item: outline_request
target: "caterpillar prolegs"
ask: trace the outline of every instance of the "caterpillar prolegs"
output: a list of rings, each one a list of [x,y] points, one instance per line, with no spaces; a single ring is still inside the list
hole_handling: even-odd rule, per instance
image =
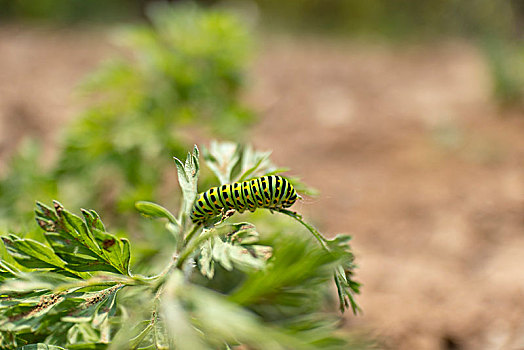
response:
[[[252,212],[259,208],[275,209],[276,210],[291,207],[299,197],[294,188],[288,180],[280,176],[271,175],[273,176],[265,176],[246,181],[233,183],[211,188],[205,192],[199,194],[193,206],[190,216],[191,220],[196,224],[200,224],[205,222],[212,217],[229,210],[235,210],[241,213],[247,209]]]

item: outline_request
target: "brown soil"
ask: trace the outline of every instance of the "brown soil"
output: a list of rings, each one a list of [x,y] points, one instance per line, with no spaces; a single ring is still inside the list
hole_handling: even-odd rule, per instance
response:
[[[394,47],[271,38],[263,44],[253,69],[252,88],[247,97],[262,116],[253,133],[253,142],[259,148],[272,149],[275,162],[289,166],[307,182],[322,191],[320,198],[305,201],[300,207],[326,231],[351,233],[359,265],[358,278],[364,285],[359,301],[364,313],[357,317],[347,315],[348,327],[360,327],[378,336],[383,347],[393,349],[518,349],[524,346],[524,114],[498,110],[490,94],[490,76],[479,52],[466,43],[458,42],[406,47]],[[27,134],[42,135],[51,149],[61,125],[79,108],[69,93],[80,77],[113,50],[103,33],[21,29],[13,26],[0,28],[0,161]]]
[[[257,147],[274,149],[274,158],[281,164],[291,164],[294,174],[303,174],[303,179],[321,190],[322,196],[300,208],[318,220],[320,225],[332,233],[351,232],[359,266],[358,278],[364,285],[360,302],[365,314],[358,317],[347,316],[348,323],[372,329],[382,340],[384,347],[398,349],[515,349],[524,347],[524,177],[524,115],[512,115],[498,111],[491,98],[489,75],[478,51],[463,43],[450,43],[421,47],[377,47],[320,43],[272,41],[265,48],[255,67],[255,88],[252,99],[264,114],[254,134]]]
[[[94,68],[110,51],[111,46],[105,32],[63,30],[59,31],[48,28],[30,28],[12,25],[0,27],[0,171],[4,168],[6,158],[25,136],[29,136],[42,139],[47,157],[51,156],[58,135],[65,121],[74,115],[79,108],[79,99],[75,98],[73,91],[83,76]]]

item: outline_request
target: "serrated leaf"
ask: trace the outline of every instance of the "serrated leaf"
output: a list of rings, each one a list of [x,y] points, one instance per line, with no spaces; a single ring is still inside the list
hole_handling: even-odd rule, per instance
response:
[[[80,209],[85,219],[87,224],[89,227],[98,229],[102,231],[105,231],[105,227],[102,221],[97,213],[93,210]]]
[[[177,169],[179,183],[181,187],[183,195],[183,208],[182,212],[189,216],[195,199],[197,194],[197,184],[200,166],[199,165],[199,151],[195,144],[195,146],[192,153],[188,153],[185,163],[175,157],[174,159]]]
[[[250,168],[246,169],[240,178],[239,181],[244,181],[254,177],[256,177],[256,175],[254,175],[261,166],[263,162],[267,161],[269,159],[270,153],[260,155],[257,160],[257,158],[253,159],[254,163]],[[245,162],[249,165],[248,161]]]
[[[169,343],[169,338],[167,333],[166,326],[164,321],[158,318],[156,324],[155,322],[154,331],[154,344],[157,350],[166,350],[170,348]]]
[[[99,336],[98,332],[91,327],[88,323],[76,323],[68,330],[67,335],[68,343],[73,344],[78,346],[88,344],[94,344],[99,341]]]
[[[6,237],[2,237],[3,242],[10,255],[14,257],[17,262],[23,266],[30,268],[65,268],[66,263],[55,254],[52,249],[39,242],[29,239],[22,239],[14,235],[10,235]]]
[[[209,148],[204,148],[204,159],[207,165],[217,177],[221,184],[225,184],[237,181],[243,181],[254,177],[261,176],[274,172],[276,168],[269,159],[271,152],[261,152],[253,150],[251,146],[245,146],[230,142],[222,142],[212,141]]]
[[[244,246],[253,244],[259,241],[259,234],[256,230],[255,226],[248,224],[245,225],[237,226],[238,228],[234,231],[226,236],[228,243],[235,244],[240,244]]]
[[[270,158],[271,152],[266,152],[254,150],[252,146],[244,146],[230,142],[222,142],[212,141],[210,145],[209,149],[205,148],[203,153],[206,164],[218,178],[221,184],[225,184],[238,181],[243,181],[262,176],[275,175],[290,170],[286,168],[278,168],[271,162]],[[317,196],[319,191],[308,186],[296,177],[288,177],[288,179],[293,185],[298,192],[311,196]]]
[[[236,173],[240,171],[242,160],[243,146],[230,142],[220,142],[212,141],[209,148],[204,148],[203,157],[208,168],[212,170],[219,180],[220,184],[226,184],[232,182],[233,176]]]
[[[5,261],[1,260],[0,261],[0,283],[8,279],[15,278],[20,272],[20,270],[14,266]]]
[[[240,245],[235,245],[223,242],[219,237],[213,237],[213,249],[212,251],[214,260],[227,270],[232,270],[234,266],[241,270],[262,269],[265,265],[265,256],[257,256],[251,251]]]
[[[200,272],[209,279],[213,279],[215,262],[219,264],[225,269],[230,271],[235,267],[242,270],[262,269],[268,257],[270,256],[271,248],[263,246],[254,246],[253,244],[258,241],[258,234],[254,226],[248,223],[238,223],[236,224],[227,224],[214,228],[217,234],[206,241],[201,245],[198,261]],[[219,237],[224,237],[224,241]]]
[[[129,268],[130,254],[129,243],[126,239],[117,237],[105,231],[104,226],[97,213],[93,211],[81,210],[85,220],[66,210],[60,203],[54,201],[54,210],[38,202],[36,212],[38,224],[44,229],[44,234],[54,251],[66,264],[66,270],[85,272],[92,271],[105,271],[129,275]],[[82,278],[89,277],[89,274],[81,274]]]
[[[97,243],[102,247],[100,257],[105,257],[105,261],[119,272],[125,275],[129,274],[128,268],[129,260],[129,243],[127,239],[121,237],[120,239],[113,235],[97,229],[93,229],[93,234]]]
[[[275,170],[276,168],[269,158],[272,152],[265,152],[255,151],[252,147],[248,146],[244,150],[240,175],[238,181],[244,181],[255,177],[264,175]]]
[[[39,290],[51,290],[57,287],[57,286],[70,283],[77,280],[60,274],[46,271],[34,271],[28,273],[22,272],[18,273],[16,277],[5,281],[0,286],[0,292],[10,295],[11,299],[15,295],[19,295],[23,296],[23,299],[27,300],[28,296],[23,294],[29,292]]]
[[[200,270],[201,274],[209,279],[213,279],[215,270],[214,271],[213,251],[213,247],[210,239],[202,245],[199,260],[198,258],[198,263]]]
[[[29,273],[16,271],[6,263],[0,261],[0,276],[10,277],[2,281],[0,287],[2,298],[0,305],[0,331],[18,332],[39,332],[45,329],[50,333],[47,338],[61,344],[58,340],[63,338],[53,333],[53,329],[62,333],[68,332],[69,341],[91,344],[89,348],[104,348],[100,341],[106,339],[110,331],[108,320],[115,312],[115,294],[123,285],[113,277],[108,279],[107,274],[86,280],[91,275],[83,271],[108,271],[122,275],[129,275],[128,269],[130,257],[129,241],[119,238],[99,229],[104,227],[96,213],[83,210],[84,220],[64,209],[57,201],[54,210],[42,204],[37,204],[38,221],[51,247],[29,239],[21,239],[13,235],[2,238],[9,254],[22,265],[34,269]],[[90,321],[100,329],[95,331],[90,324],[85,323]],[[63,323],[68,324],[66,328],[60,327]]]
[[[42,323],[42,320],[50,315],[52,310],[55,310],[59,305],[65,301],[64,297],[62,293],[49,293],[41,296],[37,303],[33,302],[29,303],[28,300],[22,300],[16,305],[2,312],[4,317],[0,319],[0,330],[14,332],[27,330],[28,331],[36,331]]]
[[[103,322],[105,322],[108,318],[116,313],[116,299],[117,293],[119,289],[117,289],[108,295],[99,305],[94,316],[92,323],[93,327],[97,328],[101,326]]]
[[[77,298],[79,304],[74,311],[71,312],[67,315],[62,317],[61,320],[65,322],[82,323],[93,321],[93,327],[99,327],[106,318],[110,316],[116,312],[115,306],[116,294],[122,287],[122,285],[118,284],[95,292],[85,293],[78,297]]]
[[[69,233],[73,235],[77,240],[81,244],[85,246],[89,249],[95,254],[100,255],[101,249],[96,243],[93,236],[91,232],[88,228],[85,222],[77,216],[71,213],[65,209],[59,204],[55,200],[55,205],[57,212],[58,216],[64,219],[61,223],[65,224],[68,229]]]
[[[129,341],[129,349],[132,350],[138,349],[140,345],[145,339],[153,329],[154,325],[154,322],[149,322],[145,328],[137,335],[131,339]]]
[[[334,274],[335,286],[336,284],[339,301],[339,307],[342,313],[343,312],[350,307],[355,315],[360,309],[355,300],[355,295],[360,293],[360,283],[353,280],[353,271],[356,267],[354,263],[354,256],[348,243],[351,239],[351,236],[347,235],[339,235],[330,240],[326,240],[326,243],[332,253],[338,255],[340,263],[335,269]]]
[[[359,312],[359,308],[355,300],[354,295],[359,293],[360,289],[360,284],[352,279],[353,271],[355,267],[353,263],[354,257],[347,242],[352,238],[347,235],[341,235],[337,236],[331,240],[326,239],[316,228],[304,221],[300,215],[291,211],[281,208],[280,212],[292,217],[299,222],[311,232],[324,249],[339,260],[339,264],[335,267],[335,271],[333,275],[336,286],[339,299],[339,306],[341,313],[351,306],[353,313]]]
[[[41,213],[44,218],[51,220],[54,222],[58,221],[58,217],[53,208],[50,207],[42,203],[37,201],[36,204],[37,208],[36,210],[37,214]]]

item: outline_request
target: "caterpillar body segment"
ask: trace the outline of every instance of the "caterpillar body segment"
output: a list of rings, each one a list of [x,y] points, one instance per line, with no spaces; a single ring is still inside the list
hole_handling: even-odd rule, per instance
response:
[[[211,188],[205,192],[199,194],[196,199],[191,212],[190,217],[193,222],[197,224],[201,224],[207,221],[211,218],[222,213],[233,210],[242,213],[247,210],[253,212],[258,208],[274,209],[276,210],[291,207],[299,197],[294,188],[288,180],[280,176],[274,175],[269,176],[265,176],[246,181],[233,183]]]

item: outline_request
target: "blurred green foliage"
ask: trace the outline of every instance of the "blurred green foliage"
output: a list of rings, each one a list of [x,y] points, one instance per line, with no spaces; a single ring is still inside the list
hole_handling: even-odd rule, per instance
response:
[[[293,28],[301,32],[320,32],[360,35],[358,34],[394,38],[418,38],[455,35],[482,35],[486,33],[502,35],[507,35],[515,28],[515,9],[510,1],[498,0],[474,0],[470,1],[452,0],[423,0],[419,1],[403,0],[396,1],[380,0],[370,1],[348,0],[305,0],[297,1],[255,0],[261,11],[262,20],[287,28]]]
[[[419,38],[426,35],[435,36],[463,34],[476,36],[480,35],[493,34],[504,36],[515,30],[522,18],[524,10],[520,0],[473,0],[469,1],[453,0],[423,0],[419,1],[405,0],[392,1],[384,0],[367,1],[353,0],[309,0],[291,1],[269,0],[252,0],[258,9],[261,21],[272,26],[276,25],[286,29],[295,29],[301,32],[318,32],[354,34],[367,34],[392,37],[406,37]],[[109,2],[100,0],[83,1],[79,0],[0,0],[0,16],[13,19],[31,19],[35,18],[57,22],[72,22],[85,20],[130,19],[138,18],[151,0],[136,0],[132,1],[118,0]],[[224,4],[233,7],[243,4],[229,1],[211,0],[194,1],[201,4]]]
[[[36,194],[46,199],[52,198],[57,192],[57,185],[48,171],[44,170],[40,160],[41,153],[39,144],[35,141],[29,140],[25,140],[18,149],[18,153],[13,156],[9,163],[9,167],[0,182],[0,229],[11,226],[9,225],[14,222],[25,223],[33,222],[30,219],[34,216],[32,210],[28,210],[33,206]],[[26,232],[28,227],[23,227]]]
[[[68,129],[56,171],[57,179],[85,182],[97,179],[96,183],[108,185],[114,191],[115,201],[119,209],[132,208],[135,200],[153,200],[161,194],[163,179],[170,161],[165,155],[180,156],[185,153],[190,134],[208,132],[218,136],[227,136],[231,139],[241,140],[242,132],[253,117],[250,111],[238,101],[245,73],[249,49],[249,38],[245,26],[234,17],[218,11],[202,11],[192,5],[171,7],[159,5],[150,8],[151,25],[136,26],[120,33],[118,38],[134,55],[132,59],[123,57],[108,63],[86,81],[83,88],[94,97],[94,101],[84,114]],[[87,203],[94,203],[101,192],[105,193],[108,188],[101,187],[90,192],[92,199]]]
[[[385,0],[362,1],[358,0],[304,0],[298,1],[254,0],[260,9],[262,23],[268,28],[277,28],[294,31],[298,33],[320,33],[327,35],[345,37],[351,36],[366,39],[375,38],[392,41],[423,41],[462,37],[472,41],[483,51],[493,82],[493,92],[496,99],[504,104],[524,104],[524,34],[524,7],[521,0],[473,0],[469,1],[455,0],[422,0],[418,1],[406,0],[393,1]]]
[[[100,0],[88,0],[90,1],[79,0],[0,0],[0,18],[36,21],[41,21],[59,23],[78,23],[79,21],[98,22],[102,22],[110,20],[126,20],[139,17],[141,8],[143,1],[115,0],[110,1]]]
[[[244,129],[253,119],[252,113],[239,101],[250,50],[250,39],[248,29],[236,16],[221,10],[204,10],[192,4],[177,5],[157,4],[149,8],[148,14],[151,24],[134,25],[119,32],[116,37],[125,49],[121,56],[102,66],[86,80],[82,87],[89,104],[83,113],[65,128],[63,140],[58,153],[58,161],[48,170],[40,167],[38,149],[22,150],[20,155],[14,157],[9,171],[0,183],[0,222],[13,219],[18,223],[17,216],[30,212],[34,199],[45,200],[58,197],[69,206],[91,206],[104,210],[109,218],[116,218],[116,213],[132,209],[135,201],[162,199],[164,203],[173,204],[176,199],[169,190],[166,178],[174,176],[169,155],[181,157],[193,137],[209,134],[224,136],[241,142]]]
[[[522,103],[524,99],[524,85],[522,53],[523,49],[524,7],[521,0],[422,0],[418,1],[406,0],[391,1],[387,0],[362,1],[358,0],[308,0],[292,1],[270,0],[256,0],[237,2],[226,0],[199,0],[200,4],[222,4],[232,7],[255,10],[246,12],[258,18],[264,30],[276,30],[291,31],[301,34],[306,33],[345,37],[377,38],[396,41],[415,40],[432,40],[451,37],[464,37],[474,40],[484,52],[487,63],[492,75],[494,96],[504,104]],[[106,22],[112,20],[136,19],[142,16],[144,7],[150,0],[123,1],[119,0],[110,2],[98,0],[89,1],[73,0],[0,0],[0,17],[15,19],[38,19],[61,23],[77,23],[81,21],[91,21]]]
[[[485,54],[491,73],[494,85],[493,87],[495,96],[503,105],[511,105],[524,106],[524,39],[520,42],[505,41],[494,39],[486,39],[481,41],[481,47]]]

